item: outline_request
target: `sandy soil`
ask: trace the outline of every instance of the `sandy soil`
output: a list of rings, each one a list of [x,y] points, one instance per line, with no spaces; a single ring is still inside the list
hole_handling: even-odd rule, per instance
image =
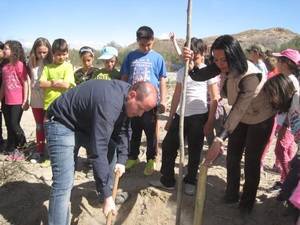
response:
[[[0,225],[33,225],[46,224],[48,200],[51,182],[51,168],[42,168],[39,164],[32,164],[28,162],[14,163],[4,161],[5,156],[0,154]],[[210,168],[208,172],[206,202],[203,225],[242,225],[247,224],[252,225],[293,225],[292,219],[283,205],[274,199],[275,195],[267,193],[267,189],[271,187],[278,178],[278,174],[273,173],[267,169],[261,173],[261,180],[257,198],[258,202],[251,216],[244,218],[240,216],[236,205],[226,205],[221,202],[226,182],[225,156],[221,156],[217,161],[214,167]],[[145,165],[145,139],[141,147],[141,163],[122,177],[119,188],[130,192],[130,199],[119,208],[115,224],[136,225],[175,225],[176,203],[176,191],[168,192],[149,187],[148,182],[153,179],[159,179],[160,162],[158,164],[156,173],[150,177],[145,177],[142,172]],[[81,156],[71,199],[71,225],[95,225],[105,224],[105,219],[102,213],[101,205],[97,201],[93,180],[87,179],[85,175],[85,152],[82,148],[80,152]],[[182,217],[181,225],[188,225],[193,223],[194,205],[194,198],[183,194]],[[29,140],[34,140],[34,135],[35,126],[31,111],[26,111],[22,119],[22,125]],[[274,162],[273,144],[265,160],[265,165],[270,169]],[[160,144],[165,134],[163,130],[166,115],[162,115],[160,122]]]

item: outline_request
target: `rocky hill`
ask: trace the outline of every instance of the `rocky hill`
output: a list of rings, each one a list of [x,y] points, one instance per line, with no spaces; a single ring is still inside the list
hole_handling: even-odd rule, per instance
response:
[[[243,48],[247,48],[250,45],[254,43],[259,43],[271,50],[278,49],[281,45],[286,43],[297,37],[300,37],[300,34],[295,33],[287,29],[281,28],[271,28],[269,29],[259,30],[255,29],[249,30],[235,34],[232,35],[241,43],[241,44]],[[212,37],[204,38],[207,42],[210,46],[214,40],[215,40],[217,36]]]
[[[250,45],[254,43],[259,43],[263,45],[268,49],[277,51],[288,47],[295,48],[300,50],[300,34],[291,31],[287,29],[281,28],[271,28],[262,30],[254,29],[245,31],[232,35],[239,40],[241,44],[244,49]],[[182,61],[177,55],[173,46],[169,39],[156,39],[154,45],[154,49],[163,55],[164,59],[166,60],[167,66],[168,71],[175,71],[182,66]],[[119,51],[119,64],[116,66],[119,68],[125,57],[128,53],[130,51],[137,48],[136,42],[125,47],[122,47],[116,43],[112,42],[107,44],[116,47]],[[71,49],[69,55],[72,63],[77,67],[81,65],[81,61],[78,55],[78,49]],[[209,37],[201,37],[208,43],[209,47],[218,36],[213,36]],[[103,67],[103,62],[100,60],[96,60],[94,64],[98,67]],[[178,44],[182,47],[185,41],[184,39],[178,39]],[[99,54],[97,50],[96,55],[96,59]],[[291,44],[291,40],[295,45]]]
[[[254,43],[260,43],[268,49],[273,50],[280,48],[281,45],[286,43],[290,41],[295,38],[299,37],[300,39],[300,34],[291,31],[287,29],[281,28],[270,28],[268,29],[259,30],[257,29],[253,29],[241,32],[236,34],[232,34],[235,38],[239,40],[243,48],[247,48],[250,45]],[[165,53],[176,53],[170,41],[166,39],[162,40],[157,39],[155,43],[154,47],[158,52]],[[210,37],[206,37],[202,38],[208,43],[209,47],[218,36],[211,36]],[[185,39],[178,39],[179,46],[183,46]],[[129,49],[133,49],[137,47],[136,43],[135,43],[128,46]]]

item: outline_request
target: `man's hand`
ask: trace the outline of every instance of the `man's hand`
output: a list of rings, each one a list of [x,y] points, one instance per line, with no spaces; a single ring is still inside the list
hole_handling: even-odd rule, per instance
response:
[[[204,164],[208,166],[210,166],[212,163],[217,157],[221,152],[222,154],[222,147],[223,143],[217,139],[219,139],[220,138],[215,139],[213,143],[207,153],[206,152],[205,160]]]
[[[106,198],[104,202],[103,208],[103,212],[106,217],[107,217],[110,212],[112,212],[113,215],[116,215],[116,206],[114,201],[111,195],[110,197]]]
[[[125,173],[125,165],[121,164],[118,164],[118,162],[115,166],[115,170],[114,171],[115,173],[119,173],[120,177]]]

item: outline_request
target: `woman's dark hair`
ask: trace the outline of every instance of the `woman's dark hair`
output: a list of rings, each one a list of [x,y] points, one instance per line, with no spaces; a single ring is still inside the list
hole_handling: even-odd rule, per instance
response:
[[[52,45],[52,52],[53,54],[57,52],[68,52],[68,45],[66,41],[67,40],[61,39],[58,39],[54,40],[54,41]]]
[[[0,49],[3,50],[4,48],[4,43],[0,41]]]
[[[201,39],[199,39],[195,37],[191,38],[191,47],[190,47],[192,51],[196,54],[200,54],[203,55],[207,50],[207,46],[205,42]],[[187,43],[185,43],[184,46],[187,46]]]
[[[228,66],[230,71],[236,71],[241,75],[243,74],[247,71],[248,67],[247,60],[245,55],[238,41],[231,36],[229,35],[222,35],[215,40],[211,47],[211,57],[213,57],[213,50],[224,50]]]
[[[44,60],[44,64],[48,64],[52,63],[53,57],[50,43],[49,42],[46,38],[40,37],[36,39],[30,52],[30,56],[29,57],[30,63],[32,67],[36,67],[37,65],[37,58],[36,51],[40,46],[44,46],[48,48],[48,53],[45,59]]]
[[[289,110],[293,96],[294,95],[296,91],[293,83],[289,77],[282,74],[279,74],[269,79],[264,85],[263,90],[270,100],[272,107],[280,112],[286,112]]]
[[[11,51],[11,59],[12,63],[17,63],[15,62],[20,61],[24,63],[25,63],[25,55],[24,50],[21,43],[18,41],[13,40],[9,40],[5,42],[5,45],[8,45]]]
[[[294,63],[296,62],[294,62],[288,58],[284,56],[281,56],[280,58],[279,56],[277,60],[287,64],[288,68],[291,72],[293,74],[298,78],[300,74],[299,74],[300,72],[298,66]]]

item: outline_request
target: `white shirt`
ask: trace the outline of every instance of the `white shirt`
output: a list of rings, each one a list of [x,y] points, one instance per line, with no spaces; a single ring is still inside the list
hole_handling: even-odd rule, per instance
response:
[[[289,78],[292,82],[296,91],[295,95],[299,96],[299,82],[295,75],[291,74],[288,76]],[[287,113],[280,113],[279,115],[278,113],[277,120],[277,124],[281,126],[282,126],[286,119]]]
[[[258,60],[258,62],[259,63],[255,64],[260,71],[261,71],[263,76],[266,78],[267,78],[268,71],[266,66],[264,62],[262,60]]]
[[[185,112],[185,116],[189,116],[199,114],[203,114],[208,112],[207,101],[207,96],[208,88],[207,90],[208,85],[211,85],[218,82],[218,78],[213,78],[206,81],[202,81],[202,82],[192,80],[190,76],[187,76],[186,89],[186,97]],[[177,83],[178,83],[182,84],[184,75],[184,68],[181,68],[177,73],[177,80],[176,78]],[[179,105],[177,109],[177,114],[180,115],[180,102]],[[202,68],[206,66],[205,64],[201,64],[198,68]]]
[[[32,68],[31,87],[31,95],[30,104],[32,108],[44,108],[44,93],[43,89],[39,87],[39,80],[43,70],[43,67],[39,66],[38,67]]]

